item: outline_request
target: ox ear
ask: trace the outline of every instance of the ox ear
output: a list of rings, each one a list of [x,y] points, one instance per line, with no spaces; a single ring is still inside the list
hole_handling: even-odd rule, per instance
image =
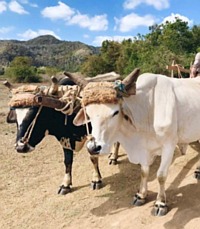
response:
[[[73,123],[74,125],[79,126],[85,124],[86,124],[86,122],[83,108],[82,107],[76,115],[73,121]]]
[[[17,119],[16,111],[13,109],[11,109],[8,114],[6,119],[7,123],[11,124],[12,123],[16,123]]]
[[[138,68],[134,69],[122,82],[124,84],[125,88],[125,89],[129,95],[133,95],[136,94],[136,82],[140,72],[140,69]]]

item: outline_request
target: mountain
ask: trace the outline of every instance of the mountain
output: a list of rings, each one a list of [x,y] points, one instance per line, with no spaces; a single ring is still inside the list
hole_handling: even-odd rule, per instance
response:
[[[57,67],[62,70],[73,71],[77,71],[87,56],[90,55],[99,53],[99,47],[90,46],[80,42],[61,41],[50,35],[44,35],[27,41],[9,40],[0,40],[0,67],[8,66],[11,61],[17,56],[27,56],[32,57],[33,65],[37,67],[42,66],[46,66]]]

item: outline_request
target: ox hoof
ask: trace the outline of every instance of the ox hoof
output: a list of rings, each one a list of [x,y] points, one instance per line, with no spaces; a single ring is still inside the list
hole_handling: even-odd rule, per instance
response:
[[[133,199],[133,205],[136,206],[143,206],[141,205],[145,204],[146,201],[145,198],[142,198],[137,194],[136,193]]]
[[[194,177],[198,180],[200,180],[200,170],[198,168],[194,173]]]
[[[163,216],[167,214],[168,210],[168,206],[164,203],[158,203],[160,204],[155,204],[153,210],[152,208],[152,212],[151,212],[153,216]]]
[[[96,182],[92,181],[91,186],[92,189],[95,190],[101,189],[103,187],[102,182],[103,181],[98,181]]]
[[[64,185],[60,186],[60,189],[58,190],[58,194],[63,195],[65,195],[71,192],[71,188],[69,186],[65,186]]]
[[[109,165],[117,165],[117,159],[110,159],[109,161]]]

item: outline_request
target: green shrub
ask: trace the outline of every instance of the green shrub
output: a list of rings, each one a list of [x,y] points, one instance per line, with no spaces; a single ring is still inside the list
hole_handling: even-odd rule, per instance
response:
[[[10,67],[7,68],[5,72],[5,76],[11,79],[11,81],[21,83],[40,82],[41,80],[41,79],[37,72],[37,68],[32,66],[31,67],[32,60],[31,62],[31,58],[27,57],[17,57],[11,62]]]

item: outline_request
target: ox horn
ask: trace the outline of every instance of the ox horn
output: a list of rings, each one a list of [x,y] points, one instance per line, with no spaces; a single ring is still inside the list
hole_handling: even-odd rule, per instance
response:
[[[10,90],[11,90],[15,87],[8,82],[9,81],[4,81],[3,84]]]
[[[139,75],[140,69],[138,68],[134,69],[122,82],[124,84],[125,88],[125,89],[128,93],[128,94],[132,95],[130,94],[135,94],[136,92],[135,84]]]
[[[57,93],[58,89],[58,81],[56,77],[54,76],[52,76],[51,79],[52,83],[49,91],[49,94],[53,95]]]
[[[107,72],[109,73],[99,74],[93,77],[89,77],[85,78],[88,82],[100,82],[104,81],[113,82],[116,80],[120,80],[121,76],[115,72]]]
[[[82,88],[84,88],[88,83],[88,81],[83,78],[83,77],[79,75],[74,73],[64,72],[64,75],[68,77],[76,84]]]

